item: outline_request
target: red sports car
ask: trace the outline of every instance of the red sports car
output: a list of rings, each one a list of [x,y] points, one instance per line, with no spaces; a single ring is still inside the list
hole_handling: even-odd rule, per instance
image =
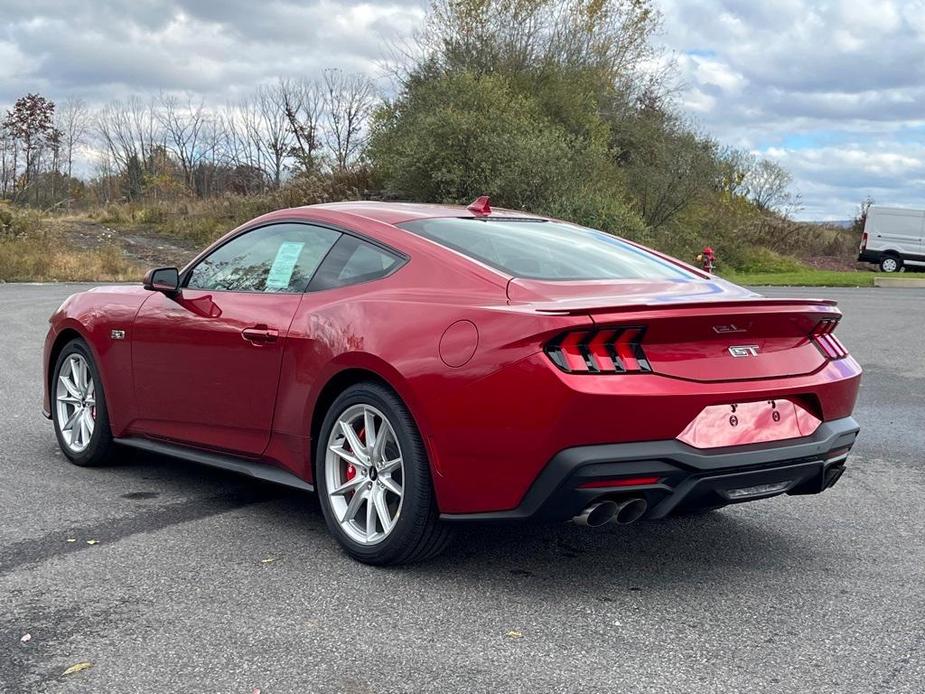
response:
[[[832,301],[769,299],[607,233],[516,211],[492,210],[484,197],[467,207],[355,201],[282,210],[254,219],[217,241],[183,269],[152,269],[140,286],[106,286],[71,296],[53,315],[44,348],[45,406],[64,454],[77,465],[98,465],[118,456],[118,445],[158,452],[317,492],[329,530],[351,556],[371,564],[389,564],[429,558],[445,546],[452,523],[469,520],[571,520],[588,526],[662,518],[775,495],[819,493],[838,481],[859,428],[852,415],[862,370],[833,334],[841,315]]]

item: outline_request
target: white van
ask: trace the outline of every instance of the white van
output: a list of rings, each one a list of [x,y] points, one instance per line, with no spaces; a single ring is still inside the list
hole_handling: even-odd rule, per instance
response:
[[[877,263],[883,272],[899,272],[907,265],[911,267],[925,267],[925,211],[877,206],[870,206],[860,244],[858,260],[862,262]]]

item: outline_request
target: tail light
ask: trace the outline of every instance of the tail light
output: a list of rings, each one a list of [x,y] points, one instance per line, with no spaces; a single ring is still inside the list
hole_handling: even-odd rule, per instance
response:
[[[867,248],[866,247],[868,240],[868,232],[864,231],[861,238],[859,250],[863,251]]]
[[[653,371],[642,347],[642,341],[645,331],[643,327],[620,327],[595,330],[572,331],[559,336],[546,345],[545,352],[557,367],[569,373],[644,373]]]
[[[826,319],[819,322],[813,330],[810,337],[813,342],[822,353],[823,355],[832,360],[844,358],[848,355],[847,351],[837,337],[832,334],[838,323],[837,319]]]

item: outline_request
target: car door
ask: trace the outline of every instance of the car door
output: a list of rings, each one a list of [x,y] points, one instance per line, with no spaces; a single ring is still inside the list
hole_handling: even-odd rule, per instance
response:
[[[341,235],[332,229],[301,223],[277,223],[250,230],[234,237],[202,259],[181,277],[181,290],[176,297],[154,292],[139,310],[132,331],[133,377],[139,416],[132,428],[134,433],[251,456],[261,455],[269,441],[284,345],[296,309],[315,270]]]

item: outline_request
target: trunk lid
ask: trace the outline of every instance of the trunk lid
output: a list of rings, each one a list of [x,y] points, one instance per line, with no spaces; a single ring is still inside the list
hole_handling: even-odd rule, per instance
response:
[[[645,329],[639,344],[653,373],[691,381],[709,382],[788,377],[809,374],[823,367],[828,360],[810,337],[821,321],[841,318],[835,302],[815,299],[769,299],[727,282],[712,279],[682,282],[656,282],[598,283],[598,287],[589,287],[587,283],[560,283],[513,280],[509,285],[508,295],[513,303],[529,304],[536,312],[563,315],[587,315],[596,331],[622,327],[637,327]]]

